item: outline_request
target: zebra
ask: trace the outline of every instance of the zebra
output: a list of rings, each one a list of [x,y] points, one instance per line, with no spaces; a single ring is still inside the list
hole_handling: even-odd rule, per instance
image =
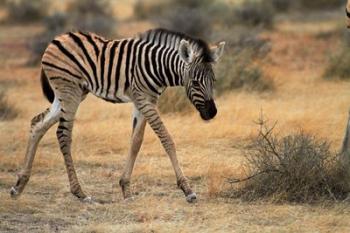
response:
[[[69,32],[55,37],[46,49],[43,55],[41,65],[41,85],[44,94],[51,104],[50,108],[32,118],[29,139],[23,165],[17,176],[17,182],[11,189],[10,193],[13,198],[18,197],[22,192],[30,177],[33,162],[38,144],[41,139],[51,126],[58,122],[58,127],[56,132],[60,150],[63,155],[69,181],[71,193],[83,201],[92,201],[84,192],[79,183],[71,155],[72,130],[76,112],[79,105],[89,93],[112,103],[123,103],[132,102],[134,106],[133,111],[131,145],[125,167],[119,181],[124,199],[131,198],[130,180],[135,161],[143,140],[146,121],[156,134],[169,157],[175,172],[178,187],[182,190],[188,202],[193,202],[198,198],[192,190],[179,164],[176,154],[175,145],[160,117],[157,107],[157,99],[167,87],[178,86],[183,86],[190,101],[199,112],[202,119],[207,121],[215,117],[217,111],[213,96],[215,77],[213,70],[213,66],[223,54],[225,42],[221,42],[211,47],[203,40],[192,37],[185,34],[164,29],[151,29],[134,37],[117,40],[108,40],[93,33],[85,32]]]

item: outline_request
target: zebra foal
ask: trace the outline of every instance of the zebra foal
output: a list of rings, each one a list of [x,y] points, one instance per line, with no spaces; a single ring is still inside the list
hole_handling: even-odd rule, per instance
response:
[[[40,140],[51,126],[58,122],[57,137],[64,160],[69,180],[71,192],[81,200],[89,200],[79,184],[71,155],[72,129],[76,112],[79,105],[89,93],[112,103],[122,103],[133,102],[134,108],[132,127],[131,146],[125,168],[119,182],[125,199],[131,197],[130,186],[130,179],[136,158],[142,144],[146,122],[150,125],[159,138],[172,163],[176,176],[178,187],[182,189],[188,202],[194,201],[196,197],[182,171],[178,162],[174,143],[160,117],[156,106],[158,98],[167,86],[184,86],[188,97],[192,103],[199,112],[202,119],[209,120],[213,118],[217,112],[213,97],[213,87],[215,79],[212,64],[217,61],[222,55],[225,43],[221,42],[217,46],[209,47],[206,42],[183,34],[162,29],[152,29],[132,38],[117,40],[107,40],[94,34],[79,32],[70,32],[56,37],[49,45],[44,53],[42,60],[41,83],[44,94],[52,104],[50,108],[41,113],[32,119],[29,140],[22,169],[19,173],[17,182],[11,190],[11,196],[16,197],[21,194],[30,177],[33,162],[38,144]]]

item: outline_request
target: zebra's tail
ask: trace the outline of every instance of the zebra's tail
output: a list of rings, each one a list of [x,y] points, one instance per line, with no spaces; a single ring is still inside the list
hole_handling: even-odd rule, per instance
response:
[[[41,72],[41,82],[42,90],[44,95],[51,104],[54,100],[55,95],[53,91],[53,90],[50,85],[47,77],[44,71],[42,69]]]

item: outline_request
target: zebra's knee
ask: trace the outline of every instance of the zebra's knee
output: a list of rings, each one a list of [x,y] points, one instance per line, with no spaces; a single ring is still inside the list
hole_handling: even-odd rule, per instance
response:
[[[51,110],[47,109],[45,111],[39,114],[32,118],[31,123],[31,128],[34,128],[38,123],[43,122],[45,117],[48,113]]]
[[[71,143],[71,141],[72,141],[69,133],[65,133],[63,128],[61,128],[59,127],[56,132],[56,136],[58,141],[61,148],[61,149],[65,147]]]

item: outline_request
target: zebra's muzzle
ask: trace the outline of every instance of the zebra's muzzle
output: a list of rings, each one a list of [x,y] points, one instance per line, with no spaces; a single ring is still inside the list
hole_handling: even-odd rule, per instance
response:
[[[216,106],[214,100],[212,99],[210,100],[206,100],[204,104],[204,107],[199,110],[200,114],[200,115],[202,119],[207,121],[212,119],[216,116],[217,112]]]

